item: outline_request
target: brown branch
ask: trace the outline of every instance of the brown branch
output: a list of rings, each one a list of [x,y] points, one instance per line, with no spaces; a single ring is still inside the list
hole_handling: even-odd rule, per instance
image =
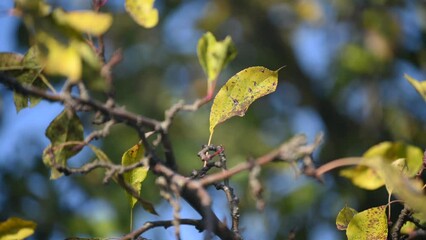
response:
[[[53,94],[32,86],[25,86],[21,84],[15,79],[11,78],[0,72],[0,83],[2,83],[11,89],[15,91],[24,95],[34,96],[39,97],[51,102],[60,102],[66,105],[73,107],[78,106],[78,105],[88,107],[94,111],[98,111],[112,119],[113,119],[117,122],[122,122],[136,128],[145,127],[152,129],[158,129],[160,125],[159,121],[129,112],[121,108],[112,108],[105,105],[95,100],[91,99],[84,99],[80,97],[74,96],[67,97],[66,95],[62,94]]]
[[[164,221],[154,221],[146,222],[143,226],[136,230],[120,238],[120,240],[132,240],[137,238],[137,237],[151,229],[159,227],[169,228],[169,227],[173,226],[173,221],[175,220],[166,220]],[[179,224],[184,225],[191,225],[201,232],[202,231],[204,230],[204,225],[202,220],[188,219],[179,219]]]
[[[210,237],[210,233],[212,232],[222,239],[234,239],[236,240],[241,238],[231,231],[224,223],[219,220],[211,208],[211,198],[207,192],[200,183],[199,181],[195,180],[191,180],[176,173],[161,163],[157,162],[152,168],[154,173],[166,177],[170,181],[175,183],[179,188],[181,196],[202,216],[204,227],[206,231],[206,238],[209,239]]]
[[[232,225],[231,230],[238,236],[240,236],[239,229],[239,220],[240,216],[238,204],[239,204],[239,200],[237,196],[234,193],[234,189],[231,187],[224,184],[217,184],[215,185],[216,189],[224,191],[227,198],[227,200],[229,204],[230,212],[232,221]]]
[[[317,168],[315,172],[315,175],[318,177],[322,176],[325,173],[331,170],[339,167],[356,165],[359,164],[362,159],[363,158],[357,157],[350,157],[346,158],[342,158],[331,161]]]
[[[402,209],[395,224],[394,225],[391,230],[391,234],[392,240],[398,240],[402,226],[404,225],[407,220],[407,216],[412,214],[412,213],[408,206],[406,205],[405,204],[404,209]]]
[[[230,169],[221,172],[206,176],[202,179],[199,180],[201,185],[205,186],[228,178],[243,171],[251,169],[256,165],[261,166],[274,161],[281,161],[290,163],[294,162],[303,157],[307,155],[311,155],[315,148],[311,146],[317,146],[315,143],[311,145],[306,145],[306,137],[299,135],[292,138],[287,142],[283,143],[279,148],[272,151],[265,155],[258,158],[254,161],[250,161],[239,164]]]

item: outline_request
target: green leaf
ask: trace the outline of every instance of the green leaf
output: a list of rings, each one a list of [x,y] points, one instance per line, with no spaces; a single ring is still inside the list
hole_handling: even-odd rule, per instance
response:
[[[388,224],[386,214],[385,212],[386,206],[380,206],[378,207],[370,208],[355,215],[350,222],[347,228],[346,233],[348,240],[373,239],[381,240],[380,239],[386,240],[388,233]]]
[[[217,41],[213,34],[208,32],[200,38],[197,48],[197,53],[199,61],[204,71],[208,77],[208,82],[215,81],[222,70],[232,59],[234,59],[237,53],[234,45],[230,36],[228,36],[222,41]]]
[[[14,0],[15,4],[15,8],[24,13],[23,15],[47,16],[46,15],[51,11],[51,7],[42,0]]]
[[[415,224],[409,221],[408,221],[406,222],[405,222],[401,229],[401,234],[408,234],[406,235],[410,234],[416,230],[417,228]]]
[[[423,98],[426,102],[426,81],[423,81],[421,82],[413,78],[407,74],[404,75],[405,78],[416,90]]]
[[[24,56],[16,53],[0,53],[0,71],[3,71],[6,75],[14,78],[20,83],[24,85],[34,86],[43,89],[47,89],[48,80],[41,74],[42,69],[39,63],[37,53],[37,48],[32,46]],[[21,94],[14,91],[14,102],[17,112],[29,106],[33,107],[34,106],[41,101],[41,98],[33,96],[25,96]]]
[[[144,181],[147,175],[149,168],[145,166],[139,167],[128,172],[124,173],[124,180],[134,188],[140,196],[142,182]],[[122,166],[128,166],[137,163],[143,158],[144,154],[144,149],[142,144],[138,143],[124,153],[122,157]],[[129,199],[131,208],[133,208],[137,201],[138,200],[129,194]]]
[[[32,235],[33,235],[34,231],[36,227],[36,223],[35,222],[22,219],[16,217],[12,217],[3,222],[0,222],[0,239],[3,240],[9,240],[24,239]]]
[[[376,158],[381,158],[390,165],[392,165],[406,176],[411,177],[415,176],[421,168],[422,166],[423,153],[421,149],[415,146],[406,144],[399,142],[382,142],[372,147],[363,154],[363,159],[358,166],[341,170],[340,175],[349,179],[353,182],[353,184],[361,188],[369,190],[374,190],[386,184],[383,177],[383,172],[381,168],[374,168],[370,167],[375,165]],[[392,192],[392,189],[387,187],[389,192]]]
[[[264,67],[257,66],[244,69],[229,79],[225,85],[220,89],[214,100],[210,114],[210,131],[209,144],[210,144],[214,129],[219,124],[234,116],[244,116],[249,106],[257,99],[275,91],[278,81],[278,73],[279,69],[275,71],[270,70]]]
[[[35,45],[33,45],[27,52],[24,57],[22,61],[22,63],[25,68],[32,69],[41,70],[42,68],[42,67],[39,60],[39,55],[40,53],[38,47]]]
[[[336,220],[336,226],[338,230],[346,230],[348,226],[354,215],[358,213],[355,209],[345,206],[338,214]]]
[[[158,10],[154,8],[154,0],[125,0],[125,8],[126,10],[136,23],[146,28],[151,28],[156,26],[158,22]]]
[[[111,15],[107,13],[102,13],[91,11],[76,11],[66,12],[61,9],[56,9],[54,12],[54,16],[60,25],[61,24],[67,25],[76,30],[80,32],[86,33],[94,35],[100,35],[104,33],[109,29],[111,25],[113,20]]]
[[[80,145],[83,140],[84,133],[83,132],[83,126],[79,118],[73,110],[69,109],[65,109],[52,121],[46,130],[46,135],[52,143],[43,151],[43,162],[48,166],[52,168],[51,179],[56,179],[63,175],[56,171],[55,166],[65,166],[68,159],[78,153],[81,149]]]
[[[23,67],[22,61],[24,57],[23,55],[15,53],[3,52],[1,53],[0,54],[0,71],[20,70],[24,68]]]

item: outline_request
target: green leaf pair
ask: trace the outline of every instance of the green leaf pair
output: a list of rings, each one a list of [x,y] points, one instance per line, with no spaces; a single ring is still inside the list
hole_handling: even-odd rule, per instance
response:
[[[42,73],[42,67],[39,62],[37,57],[38,53],[37,47],[31,47],[25,55],[17,54],[19,53],[0,53],[0,72],[4,72],[8,76],[15,78],[18,82],[26,86],[33,86],[37,87],[41,89],[45,89],[49,87],[53,89],[48,82],[48,81]],[[29,106],[32,107],[38,104],[42,100],[38,97],[30,96],[26,96],[21,94],[14,91],[14,101],[15,107],[17,112]]]
[[[388,231],[388,224],[387,217],[385,212],[386,206],[385,205],[381,206],[368,209],[359,213],[355,209],[345,206],[339,213],[336,219],[336,225],[339,230],[346,230],[346,233],[348,240],[367,239],[387,239]]]

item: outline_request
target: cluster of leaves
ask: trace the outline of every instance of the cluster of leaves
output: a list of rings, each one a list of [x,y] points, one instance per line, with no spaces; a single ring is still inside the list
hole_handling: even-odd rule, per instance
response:
[[[105,62],[102,48],[97,47],[92,38],[101,38],[111,26],[113,21],[113,15],[98,11],[107,1],[93,0],[95,11],[81,11],[67,12],[59,8],[53,8],[41,0],[15,0],[14,14],[21,16],[26,26],[32,34],[34,44],[25,55],[13,53],[0,53],[0,72],[15,79],[24,86],[29,86],[51,96],[59,96],[59,101],[65,102],[72,98],[70,88],[77,85],[83,89],[86,85],[93,91],[108,91],[111,87],[105,79]],[[340,171],[341,176],[351,179],[355,186],[365,189],[372,190],[385,186],[390,196],[394,195],[406,204],[420,222],[426,222],[426,198],[423,192],[426,185],[418,179],[424,168],[423,154],[420,148],[399,142],[384,142],[370,148],[362,157],[348,159],[355,167]],[[220,89],[214,99],[210,113],[210,133],[208,145],[210,145],[215,128],[219,124],[234,116],[244,116],[249,106],[257,99],[275,91],[277,86],[279,69],[274,71],[261,66],[245,68],[233,76]],[[84,127],[76,108],[66,105],[63,110],[50,124],[46,130],[46,135],[51,143],[43,152],[43,161],[51,170],[51,179],[57,179],[66,173],[67,161],[85,147],[89,147],[99,161],[108,164],[113,162],[102,150],[90,144],[93,138],[84,136]],[[387,205],[377,206],[358,213],[354,208],[344,207],[337,216],[336,224],[339,230],[346,230],[348,239],[387,239],[390,217],[385,210],[393,203],[389,201]],[[131,210],[139,201],[149,213],[156,214],[153,205],[140,197],[143,182],[148,174],[149,166],[145,158],[146,154],[143,139],[122,154],[121,165],[126,171],[112,174],[111,178],[127,190]],[[236,55],[236,49],[229,35],[222,41],[217,41],[213,34],[208,31],[199,41],[197,51],[199,62],[207,77],[207,91],[202,103],[210,101],[213,97],[218,76],[225,67]],[[146,28],[155,27],[158,22],[158,10],[153,7],[155,0],[125,0],[124,4],[126,10],[136,23]],[[35,223],[17,218],[11,218],[0,224],[0,239],[24,238],[34,233]],[[34,106],[41,100],[41,96],[27,95],[14,91],[14,100],[17,111],[29,106]],[[57,93],[46,76],[61,76],[66,78],[61,92]],[[426,85],[406,75],[407,79],[426,100]],[[400,233],[408,233],[416,228],[411,226],[403,228]],[[89,97],[83,96],[81,88],[80,93],[83,100],[90,101]]]
[[[404,203],[414,214],[416,221],[422,224],[426,224],[426,198],[424,191],[426,185],[422,182],[420,177],[425,169],[424,154],[419,147],[399,142],[383,142],[372,147],[365,152],[362,157],[358,158],[346,159],[356,162],[357,166],[341,170],[340,175],[351,180],[354,185],[360,188],[368,190],[376,190],[384,185],[389,195],[389,201],[387,205],[383,205],[371,208],[358,213],[355,209],[346,206],[339,213],[336,220],[336,225],[339,230],[346,230],[347,239],[387,239],[388,235],[388,227],[393,224],[390,221],[391,196],[394,195]],[[405,77],[426,101],[426,90],[424,82],[420,82],[407,75]],[[409,234],[419,228],[413,222],[405,221],[401,229],[397,229],[403,234]],[[386,216],[386,208],[390,208]]]
[[[50,89],[52,94],[64,94],[70,97],[68,83],[71,87],[78,84],[84,80],[90,86],[103,86],[92,90],[108,91],[101,69],[104,64],[101,54],[91,40],[92,36],[100,36],[108,30],[112,23],[112,16],[107,13],[101,13],[97,11],[81,11],[67,12],[59,8],[53,8],[41,0],[34,1],[16,0],[14,13],[22,17],[29,31],[33,33],[35,43],[25,56],[14,53],[0,53],[0,71],[11,77],[16,78],[20,84],[43,90]],[[278,70],[272,71],[264,67],[251,67],[241,71],[231,78],[220,90],[214,100],[210,116],[210,142],[216,125],[225,121],[233,116],[243,116],[252,102],[265,95],[275,91],[278,80]],[[43,161],[45,165],[51,168],[51,180],[62,177],[68,160],[87,146],[92,150],[98,160],[108,163],[113,163],[102,150],[90,144],[90,140],[84,139],[84,127],[77,112],[74,108],[66,106],[62,112],[51,122],[46,130],[46,135],[51,143],[43,152]],[[205,98],[206,102],[212,99],[217,79],[221,71],[236,55],[236,49],[229,35],[222,41],[217,41],[213,34],[208,31],[199,41],[197,50],[200,63],[207,76],[207,93]],[[142,26],[148,28],[154,27],[158,21],[158,12],[153,6],[153,1],[135,0],[125,0],[125,8],[133,19]],[[125,172],[122,181],[119,175],[114,175],[113,180],[129,185],[138,197],[141,193],[141,187],[149,169],[146,162]],[[144,148],[141,141],[123,154],[121,163],[124,168],[140,163],[144,157]],[[17,229],[21,229],[13,237],[23,238],[30,235],[29,231],[23,231],[28,227],[27,221],[12,219],[3,223],[6,232],[4,236],[13,233]],[[39,97],[27,96],[15,91],[15,104],[17,111],[28,106],[34,106],[41,100]],[[57,93],[48,80],[46,74],[50,76],[55,75],[66,77],[66,81],[62,92]],[[133,194],[128,194],[131,209],[139,200],[147,211],[157,214],[152,204],[140,198],[136,199]],[[96,10],[107,1],[94,1]],[[33,230],[35,225],[31,222]]]

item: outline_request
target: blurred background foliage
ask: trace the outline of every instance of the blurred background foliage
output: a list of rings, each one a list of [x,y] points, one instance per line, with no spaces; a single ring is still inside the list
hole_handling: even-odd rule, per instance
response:
[[[286,66],[280,73],[277,91],[253,104],[244,118],[234,118],[217,128],[212,143],[224,145],[230,167],[250,157],[260,156],[295,134],[306,134],[311,142],[317,133],[324,132],[326,139],[314,158],[318,166],[334,159],[347,156],[360,156],[368,147],[385,140],[401,140],[424,148],[426,144],[426,112],[423,100],[403,78],[405,72],[420,80],[426,79],[426,2],[410,0],[290,0],[156,0],[155,5],[160,11],[160,25],[149,31],[135,24],[125,12],[123,0],[109,0],[103,10],[114,13],[114,24],[105,37],[108,57],[117,49],[122,49],[125,58],[114,70],[117,103],[128,110],[161,120],[166,109],[181,99],[189,103],[204,95],[206,90],[206,78],[197,60],[196,43],[205,31],[212,31],[219,40],[230,34],[239,53],[219,77],[218,87],[222,86],[227,79],[243,68],[260,65],[273,69]],[[97,171],[87,176],[64,177],[55,181],[49,181],[49,172],[40,159],[43,148],[48,145],[43,131],[61,108],[58,104],[43,103],[33,109],[26,109],[16,114],[9,91],[0,85],[0,220],[16,216],[36,221],[38,225],[34,239],[58,239],[70,236],[91,237],[115,237],[129,230],[129,207],[124,192],[113,183],[102,185],[103,171]],[[326,175],[324,185],[297,174],[286,164],[273,164],[263,169],[261,178],[265,188],[264,196],[267,204],[263,212],[257,212],[247,184],[247,172],[233,177],[231,182],[241,200],[241,228],[245,239],[285,239],[293,231],[298,239],[343,239],[345,234],[335,229],[335,216],[345,204],[360,210],[387,203],[386,190],[367,191],[358,189],[335,171]],[[196,154],[208,139],[208,121],[211,103],[194,113],[180,113],[173,124],[170,134],[181,174],[188,175],[192,169],[200,169],[201,163]],[[29,37],[21,21],[5,13],[13,6],[12,0],[1,2],[0,25],[5,27],[0,46],[2,51],[24,52],[28,49]],[[97,143],[118,164],[123,152],[138,141],[136,134],[130,129],[121,125],[114,127],[108,137]],[[153,216],[136,207],[135,228],[148,220],[171,219],[172,209],[160,199],[151,174],[142,187],[142,195],[156,204],[161,217]],[[213,189],[209,189],[214,199],[214,207],[220,218],[230,221],[224,194]],[[70,10],[91,8],[91,0],[50,0],[50,4]],[[145,237],[152,239],[173,239],[173,228],[150,231]],[[94,157],[89,151],[84,151],[69,162],[77,167]],[[183,227],[182,239],[203,239],[192,227]],[[181,217],[199,217],[184,204]],[[89,133],[92,115],[82,115]]]

